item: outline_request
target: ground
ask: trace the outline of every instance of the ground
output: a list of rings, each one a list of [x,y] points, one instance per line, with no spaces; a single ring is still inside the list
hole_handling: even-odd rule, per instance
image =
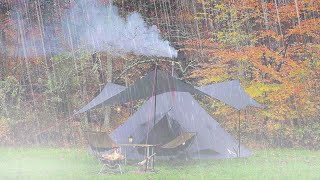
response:
[[[152,174],[138,174],[133,172],[138,168],[134,167],[126,167],[128,172],[123,175],[98,175],[98,172],[101,167],[92,155],[88,154],[85,149],[60,149],[38,148],[0,148],[0,179],[94,179],[199,179],[291,179],[320,179],[320,151],[296,150],[281,149],[259,150],[254,151],[254,155],[252,157],[241,159],[215,160],[197,161],[189,161],[186,163],[158,162],[157,168],[160,172]]]

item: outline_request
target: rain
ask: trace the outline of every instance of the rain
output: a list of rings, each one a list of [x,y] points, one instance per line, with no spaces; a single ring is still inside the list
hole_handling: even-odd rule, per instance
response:
[[[320,68],[320,1],[310,0],[135,0],[0,0],[0,179],[298,179],[319,179],[320,157],[320,98],[319,94]]]

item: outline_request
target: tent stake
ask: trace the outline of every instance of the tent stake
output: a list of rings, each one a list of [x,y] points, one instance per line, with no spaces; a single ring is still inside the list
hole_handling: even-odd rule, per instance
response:
[[[239,115],[238,128],[238,142],[239,140],[238,145],[238,157],[240,157],[241,149],[240,144],[241,146],[241,131],[240,127],[241,129],[240,125],[241,121],[240,116],[241,114],[240,113],[241,111],[240,110],[238,111]]]

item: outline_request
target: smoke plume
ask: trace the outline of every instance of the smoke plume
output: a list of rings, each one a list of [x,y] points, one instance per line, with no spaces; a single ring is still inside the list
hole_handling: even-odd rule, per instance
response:
[[[162,39],[159,30],[156,26],[148,26],[145,22],[140,14],[136,12],[130,13],[125,19],[119,15],[118,8],[112,5],[103,6],[97,2],[82,0],[76,3],[73,7],[65,12],[60,23],[40,25],[38,23],[28,24],[25,18],[18,14],[14,13],[17,24],[16,30],[20,35],[19,46],[22,54],[26,56],[56,54],[81,48],[90,51],[98,52],[102,51],[110,53],[116,56],[131,53],[138,55],[149,56],[166,57],[173,58],[177,56],[177,51],[172,47],[168,41]],[[40,31],[37,29],[43,29],[42,37],[31,35],[30,32],[35,32]],[[56,34],[56,29],[60,29],[60,33]],[[36,29],[30,31],[30,27]]]

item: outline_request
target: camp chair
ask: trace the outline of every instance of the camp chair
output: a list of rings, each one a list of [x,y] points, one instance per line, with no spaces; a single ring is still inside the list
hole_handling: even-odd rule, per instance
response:
[[[188,159],[188,154],[186,153],[186,149],[190,146],[192,141],[196,135],[196,133],[190,132],[184,132],[169,142],[161,146],[160,149],[169,151],[174,152],[178,155],[177,156],[181,155],[181,154],[185,155],[186,159]]]
[[[101,168],[99,172],[99,174],[106,172],[110,172],[115,173],[119,172],[121,174],[123,173],[121,165],[125,157],[123,156],[119,153],[118,152],[120,148],[116,146],[116,145],[113,140],[109,137],[108,133],[104,132],[84,131],[85,137],[87,140],[92,152],[100,162],[103,166]]]

